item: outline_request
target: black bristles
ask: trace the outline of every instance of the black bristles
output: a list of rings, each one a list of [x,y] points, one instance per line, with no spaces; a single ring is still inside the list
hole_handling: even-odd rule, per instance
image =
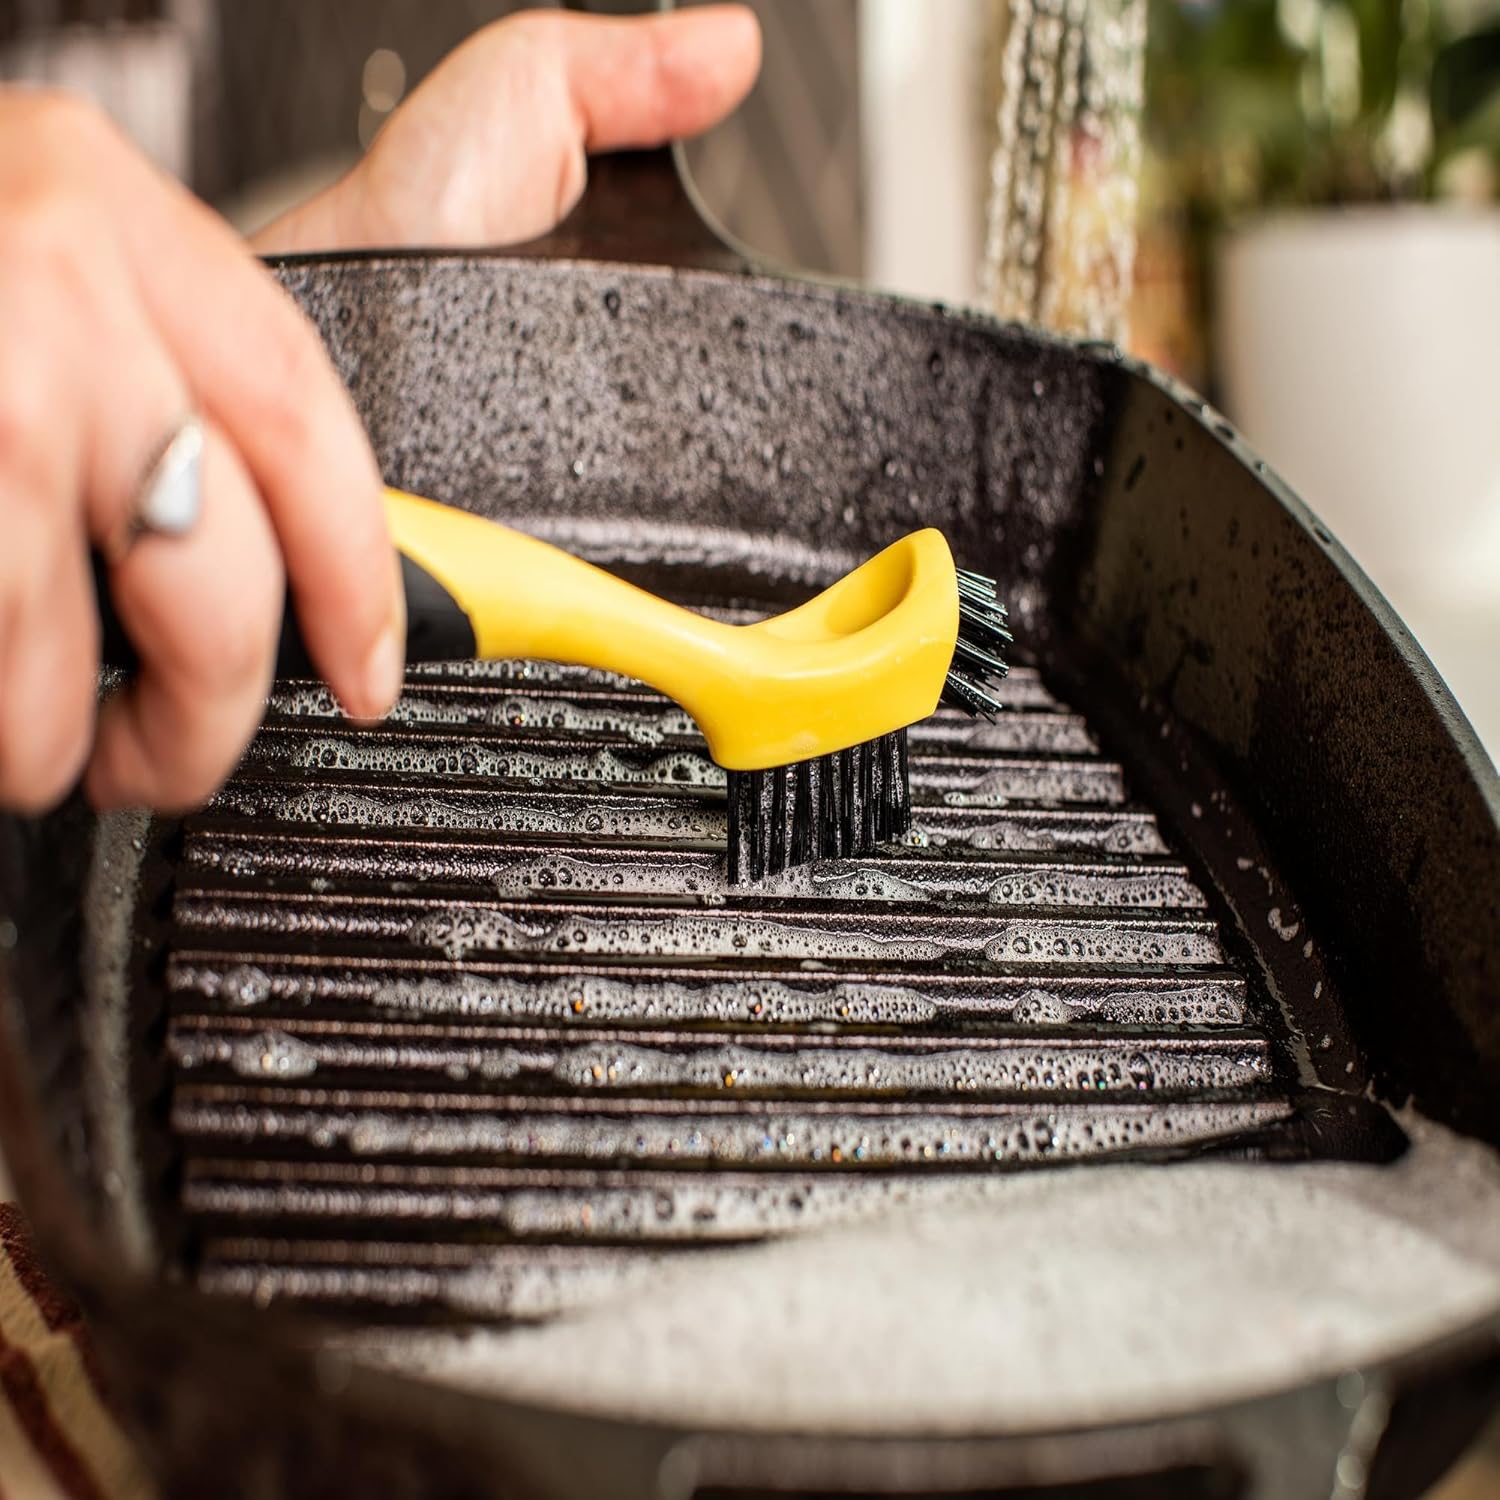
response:
[[[1007,673],[1005,649],[1014,640],[1008,626],[1008,611],[998,600],[993,580],[959,569],[957,573],[960,621],[955,650],[942,696],[943,701],[976,715],[992,718],[1002,705],[993,692]]]
[[[905,730],[812,760],[756,772],[728,773],[729,877],[731,884],[757,881],[803,863],[863,855],[906,832],[912,822]]]
[[[912,823],[907,734],[904,729],[817,759],[761,771],[728,773],[729,883],[760,880],[804,863],[865,855],[907,831]],[[993,580],[958,569],[959,629],[941,700],[974,715],[992,719],[1002,706],[994,692],[1006,674],[1005,648],[1012,643],[1006,607],[998,601]]]

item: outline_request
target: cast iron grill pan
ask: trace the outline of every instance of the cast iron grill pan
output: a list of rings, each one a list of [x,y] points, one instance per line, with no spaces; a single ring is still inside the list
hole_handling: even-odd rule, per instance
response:
[[[857,890],[756,892],[756,915],[802,941],[834,914],[865,935],[925,935],[923,955],[546,951],[535,939],[484,948],[463,925],[579,915],[578,892],[517,890],[544,850],[656,872],[633,902],[662,935],[661,913],[750,920],[726,904],[661,890],[661,866],[711,868],[722,809],[713,788],[651,777],[672,729],[628,684],[558,679],[580,714],[570,726],[491,722],[530,676],[423,676],[407,705],[443,700],[442,714],[368,735],[306,716],[317,704],[291,685],[253,758],[205,819],[152,834],[131,956],[130,1056],[149,1204],[169,1263],[194,1282],[360,1320],[538,1317],[710,1232],[688,1189],[701,1185],[723,1242],[1004,1171],[1184,1150],[1383,1159],[1400,1145],[1369,1097],[1495,1142],[1500,785],[1437,676],[1388,609],[1308,513],[1203,404],[1114,351],[838,289],[668,268],[680,247],[680,204],[621,174],[614,207],[661,231],[646,247],[659,266],[391,255],[288,263],[283,280],[318,326],[372,436],[384,473],[401,486],[522,526],[683,598],[789,603],[915,525],[941,525],[959,557],[998,579],[1048,686],[1084,714],[1015,703],[1001,729],[1033,738],[920,746],[919,807],[932,837],[884,871],[928,898]],[[306,1355],[307,1325],[131,1274],[116,1237],[100,1232],[122,1185],[107,1173],[117,1059],[99,1054],[87,966],[101,912],[85,889],[94,829],[80,805],[35,824],[0,819],[0,977],[21,1027],[0,1029],[6,1155],[47,1251],[89,1299],[101,1353],[179,1493],[658,1493],[656,1479],[684,1451],[743,1492],[985,1492],[1209,1463],[1257,1475],[1253,1493],[1325,1495],[1371,1406],[1393,1399],[1371,1495],[1420,1493],[1494,1396],[1494,1316],[1365,1366],[1350,1407],[1345,1379],[1299,1380],[1261,1399],[1130,1428],[1018,1435],[975,1443],[769,1441],[604,1421],[390,1379]],[[902,1049],[1214,1039],[1268,1058],[1265,1082],[1172,1097],[1156,1074],[1147,1091],[850,1088],[830,1100],[741,1066],[733,1086],[682,1072],[737,1036],[796,1061]],[[683,1161],[687,1107],[779,1122],[922,1109],[970,1126],[984,1109],[1081,1125],[1124,1103],[1184,1110],[1254,1104],[1281,1115],[1189,1146],[1070,1155]],[[969,861],[1180,865],[1207,905],[1056,905],[971,885]],[[577,1070],[582,1048],[688,1054],[654,1101]],[[1155,922],[1177,951],[1009,958],[978,935],[1138,939]],[[317,1213],[289,1199],[184,1207],[225,1165],[243,1184],[303,1174]],[[1240,1014],[1129,1019],[1129,1005],[1207,985]],[[629,1111],[667,1123],[638,1147],[573,1154]],[[598,1219],[602,1191],[634,1190],[634,1224],[666,1203],[665,1233]],[[928,1007],[895,1023],[868,1010],[874,981]],[[1002,770],[1007,803],[965,801],[976,760]],[[465,1276],[458,1263],[507,1263],[535,1289],[501,1296],[489,1272]],[[219,1057],[184,1066],[183,1034],[221,1025]],[[585,890],[597,936],[623,915],[616,896]],[[443,771],[403,768],[378,751],[447,751]],[[599,238],[591,249],[630,259],[642,236]],[[531,1118],[544,1128],[503,1144],[496,1123]],[[624,985],[646,1018],[601,1013]],[[370,763],[324,763],[329,734]],[[552,253],[586,256],[589,235],[560,236]],[[752,1024],[743,1010],[755,980],[769,1009]],[[267,1132],[265,1120],[309,1125],[305,1140]]]
[[[536,663],[415,674],[393,719],[374,729],[344,724],[321,688],[283,683],[238,776],[175,840],[165,974],[173,1182],[163,1212],[179,1254],[204,1289],[376,1319],[494,1320],[545,1317],[606,1293],[667,1257],[840,1221],[903,1199],[930,1178],[1215,1150],[1300,1157],[1313,1149],[1305,1124],[1322,1102],[1293,1088],[1285,1036],[1226,945],[1204,891],[1082,715],[1056,699],[1034,669],[1016,670],[1006,713],[993,725],[944,709],[911,733],[915,826],[909,842],[866,861],[823,864],[750,889],[725,885],[723,778],[679,709],[627,681]]]

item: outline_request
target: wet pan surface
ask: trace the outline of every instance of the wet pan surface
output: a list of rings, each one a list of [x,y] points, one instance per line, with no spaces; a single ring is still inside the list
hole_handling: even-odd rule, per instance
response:
[[[1337,552],[1211,420],[1111,354],[876,299],[707,274],[416,257],[290,265],[282,273],[327,337],[394,483],[521,524],[690,602],[755,610],[800,597],[915,525],[942,526],[963,562],[999,578],[1030,654],[994,727],[942,715],[913,733],[917,839],[878,858],[731,894],[722,879],[723,792],[688,723],[629,683],[532,667],[420,674],[390,724],[352,730],[315,689],[285,683],[240,774],[205,813],[183,823],[105,829],[89,908],[94,966],[91,1092],[61,1047],[47,1077],[56,1118],[87,1093],[79,1177],[190,1283],[250,1308],[261,1338],[308,1313],[422,1336],[483,1326],[543,1374],[490,1387],[555,1405],[578,1353],[557,1313],[704,1309],[754,1260],[818,1285],[810,1259],[879,1223],[870,1259],[898,1282],[949,1221],[972,1266],[1016,1246],[1016,1288],[1071,1200],[1107,1252],[1105,1203],[1153,1204],[1168,1182],[1317,1170],[1393,1183],[1435,1223],[1484,1172],[1388,1114],[1372,1094],[1495,1138],[1497,837],[1493,780],[1419,656]],[[1494,1316],[1482,1260],[1460,1226],[1441,1249],[1450,1296],[1328,1356],[1380,1360]],[[580,1396],[646,1424],[723,1426],[727,1408],[683,1399],[682,1370],[646,1381],[633,1410],[596,1385]],[[1203,1404],[1307,1382],[1306,1339],[1250,1340],[1260,1360],[1249,1386],[1203,1385]],[[63,1026],[65,984],[29,937],[19,950],[32,1035]],[[452,1396],[407,1397],[411,1422],[459,1423],[474,1454],[507,1425]],[[883,1299],[859,1358],[950,1311],[916,1293]],[[15,832],[29,902],[78,875]],[[1034,1431],[1048,1415],[993,1370],[997,1430]],[[1196,1403],[1182,1388],[1094,1413],[1132,1422]],[[1351,1186],[1349,1224],[1407,1246],[1384,1201],[1363,1211]],[[1266,1225],[1260,1248],[1299,1245],[1308,1217]],[[1030,1201],[1037,1216],[998,1236],[990,1212]],[[602,1349],[640,1333],[630,1319],[590,1325]],[[1196,1201],[1221,1231],[1236,1215],[1206,1187]],[[1358,1415],[1331,1398],[1330,1434]],[[971,1404],[952,1430],[987,1430]],[[750,1370],[749,1340],[721,1329]],[[785,1426],[763,1402],[746,1420]]]

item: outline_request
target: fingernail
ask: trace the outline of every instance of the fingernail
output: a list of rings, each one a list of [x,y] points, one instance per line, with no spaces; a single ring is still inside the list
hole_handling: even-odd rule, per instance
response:
[[[397,618],[388,623],[365,660],[362,679],[365,690],[365,699],[376,715],[383,716],[393,707],[401,692],[404,681],[405,651],[405,619]]]
[[[365,662],[365,683],[366,699],[379,717],[384,718],[394,707],[407,678],[407,583],[401,567],[401,556],[395,555],[392,559],[396,569],[396,590],[390,601],[390,617]]]

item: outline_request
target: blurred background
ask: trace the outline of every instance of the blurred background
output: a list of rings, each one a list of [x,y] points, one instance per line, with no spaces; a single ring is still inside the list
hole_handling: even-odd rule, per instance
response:
[[[1500,743],[1500,380],[1500,0],[769,0],[758,0],[767,44],[764,77],[743,111],[690,149],[693,173],[720,222],[763,260],[1116,340],[1184,379],[1219,405],[1321,516],[1398,608],[1443,672],[1494,755]],[[94,95],[159,159],[247,229],[343,171],[422,76],[465,34],[518,6],[481,0],[0,0],[0,77],[45,78]]]
[[[1445,675],[1494,756],[1500,749],[1500,0],[757,0],[767,45],[763,80],[738,116],[689,148],[694,178],[721,225],[766,262],[959,303],[1122,344],[1194,385],[1225,411],[1317,511],[1396,606]],[[48,80],[96,98],[158,159],[248,231],[344,171],[429,69],[467,33],[517,7],[495,0],[0,0],[0,80]],[[1445,1500],[1500,1496],[1495,1439],[1440,1491]]]

